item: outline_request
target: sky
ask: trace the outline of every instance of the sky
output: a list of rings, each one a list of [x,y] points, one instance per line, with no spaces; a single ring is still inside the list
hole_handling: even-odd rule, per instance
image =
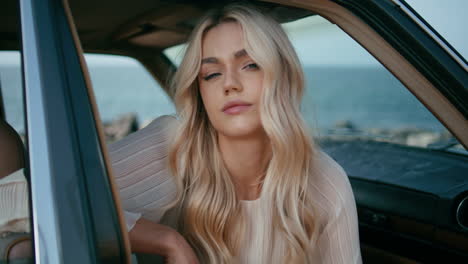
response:
[[[292,41],[304,65],[371,65],[379,63],[349,37],[337,27],[326,20],[318,17],[313,17],[290,23],[285,26]],[[442,35],[465,59],[468,58],[468,39],[466,11],[468,10],[468,0],[406,0],[412,7],[430,23],[432,27]],[[94,65],[128,65],[137,63],[133,60],[118,56],[111,56],[87,55],[86,57],[89,64]],[[19,65],[19,57],[17,53],[9,52],[2,52],[0,55],[0,65]],[[180,49],[173,49],[167,52],[172,57],[181,57]]]
[[[378,62],[364,49],[345,33],[335,25],[320,17],[316,16],[285,24],[284,26],[298,54],[303,65],[307,66],[320,65],[342,65],[365,66],[378,64]],[[468,0],[407,0],[408,3],[422,16],[464,57],[468,59],[468,35],[465,27],[467,19],[464,13],[468,8]],[[177,62],[181,59],[181,49],[176,47],[166,53]]]
[[[468,31],[467,27],[468,25],[467,21],[468,21],[466,13],[468,10],[468,0],[406,0],[417,12],[457,50],[465,59],[468,59]]]
[[[289,23],[284,26],[298,54],[303,65],[363,65],[361,66],[379,64],[372,56],[344,32],[335,25],[320,17],[316,16]],[[422,16],[443,36],[458,50],[460,54],[466,58],[468,57],[468,35],[463,24],[467,20],[464,11],[468,10],[468,1],[464,0],[450,0],[446,1],[434,0],[408,0],[415,10]],[[449,6],[446,4],[454,4]]]

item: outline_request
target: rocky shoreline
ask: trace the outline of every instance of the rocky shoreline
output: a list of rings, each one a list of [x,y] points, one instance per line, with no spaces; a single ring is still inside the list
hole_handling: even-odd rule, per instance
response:
[[[362,129],[357,128],[350,120],[338,121],[332,128],[323,129],[318,131],[316,139],[321,140],[368,140],[386,142],[409,146],[438,149],[449,149],[466,154],[468,153],[464,148],[451,134],[447,129],[441,132],[436,132],[419,128],[409,127],[405,128],[389,129],[378,128]],[[130,134],[139,130],[151,122],[151,120],[147,120],[141,123],[139,123],[136,113],[127,113],[110,122],[103,122],[104,131],[106,143],[111,143],[119,140]],[[24,143],[24,134],[19,134]]]
[[[418,147],[427,147],[444,149],[447,148],[456,148],[464,150],[463,146],[457,142],[455,138],[447,130],[440,132],[436,132],[418,128],[406,127],[408,128],[386,129],[378,128],[360,129],[349,120],[344,120],[336,123],[332,128],[320,130],[320,138],[335,139],[347,139],[352,140],[359,139],[380,141]],[[142,122],[143,126],[139,124],[136,114],[132,113],[128,113],[123,115],[111,122],[104,123],[104,130],[106,138],[106,142],[111,143],[119,140],[129,134],[134,132],[150,122]]]
[[[342,139],[348,137],[351,139],[371,139],[377,141],[381,141],[411,146],[420,147],[443,148],[451,147],[464,149],[462,145],[454,138],[448,130],[437,132],[414,127],[405,127],[393,129],[376,128],[364,129],[359,129],[350,120],[344,120],[336,123],[334,128],[323,130],[323,135],[328,138],[334,138],[338,137]]]
[[[104,132],[107,143],[111,143],[117,141],[134,132],[135,132],[141,128],[138,121],[136,114],[132,113],[128,113],[120,116],[116,119],[111,122],[103,122]]]

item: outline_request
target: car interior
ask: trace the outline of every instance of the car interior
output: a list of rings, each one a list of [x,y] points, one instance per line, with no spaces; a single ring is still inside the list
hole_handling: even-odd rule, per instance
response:
[[[351,142],[327,138],[320,141],[322,148],[342,165],[350,179],[358,207],[362,256],[364,263],[431,263],[445,261],[460,263],[468,259],[468,189],[468,155],[398,146],[390,143],[359,140]],[[128,56],[139,61],[158,82],[170,98],[172,94],[167,85],[176,67],[163,50],[184,43],[200,17],[206,10],[230,1],[120,1],[110,1],[70,0],[63,3],[69,17],[80,57],[84,76],[87,81],[91,102],[97,110],[84,53],[108,54]],[[464,147],[468,149],[468,122],[460,110],[417,68],[375,30],[348,9],[333,1],[321,0],[305,1],[267,0],[269,1],[247,1],[282,23],[294,21],[305,17],[319,15],[337,25],[359,43],[392,73],[421,102],[427,107]],[[23,167],[27,170],[27,149],[17,132],[6,121],[0,92],[0,179]],[[0,13],[0,50],[21,50],[17,1],[10,0],[4,3]],[[7,257],[31,259],[30,236],[19,232],[0,239],[0,253]],[[99,115],[96,114],[97,125],[103,139],[103,130]],[[146,263],[142,256],[137,263]],[[129,251],[129,241],[126,246]]]
[[[6,122],[3,107],[0,107],[0,140],[2,143],[2,149],[0,158],[2,162],[0,169],[0,177],[3,177],[23,168],[25,163],[24,148],[22,141],[20,137],[14,129]],[[2,98],[0,90],[0,101]]]
[[[0,81],[0,160],[2,161],[0,164],[0,180],[17,171],[25,168],[25,151],[23,143],[18,133],[7,123],[5,118],[1,88],[1,79]],[[0,256],[7,260],[20,259],[27,259],[31,257],[31,238],[29,234],[21,232],[13,232],[0,239]]]

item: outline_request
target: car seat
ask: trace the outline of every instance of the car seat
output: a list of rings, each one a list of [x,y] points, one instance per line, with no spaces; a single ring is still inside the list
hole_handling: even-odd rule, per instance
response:
[[[1,85],[0,88],[0,180],[19,170],[24,168],[25,163],[23,142],[18,134],[6,121],[1,92]],[[5,232],[0,234],[0,263],[33,263],[31,237],[29,233],[19,232]],[[4,210],[0,210],[1,215]]]

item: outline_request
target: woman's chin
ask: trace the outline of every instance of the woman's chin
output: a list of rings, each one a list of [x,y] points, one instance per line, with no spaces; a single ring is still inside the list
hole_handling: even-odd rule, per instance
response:
[[[244,138],[248,138],[261,137],[266,136],[262,127],[257,125],[252,125],[244,124],[242,125],[226,125],[219,129],[218,133],[226,137],[231,138],[235,138],[239,139]]]

